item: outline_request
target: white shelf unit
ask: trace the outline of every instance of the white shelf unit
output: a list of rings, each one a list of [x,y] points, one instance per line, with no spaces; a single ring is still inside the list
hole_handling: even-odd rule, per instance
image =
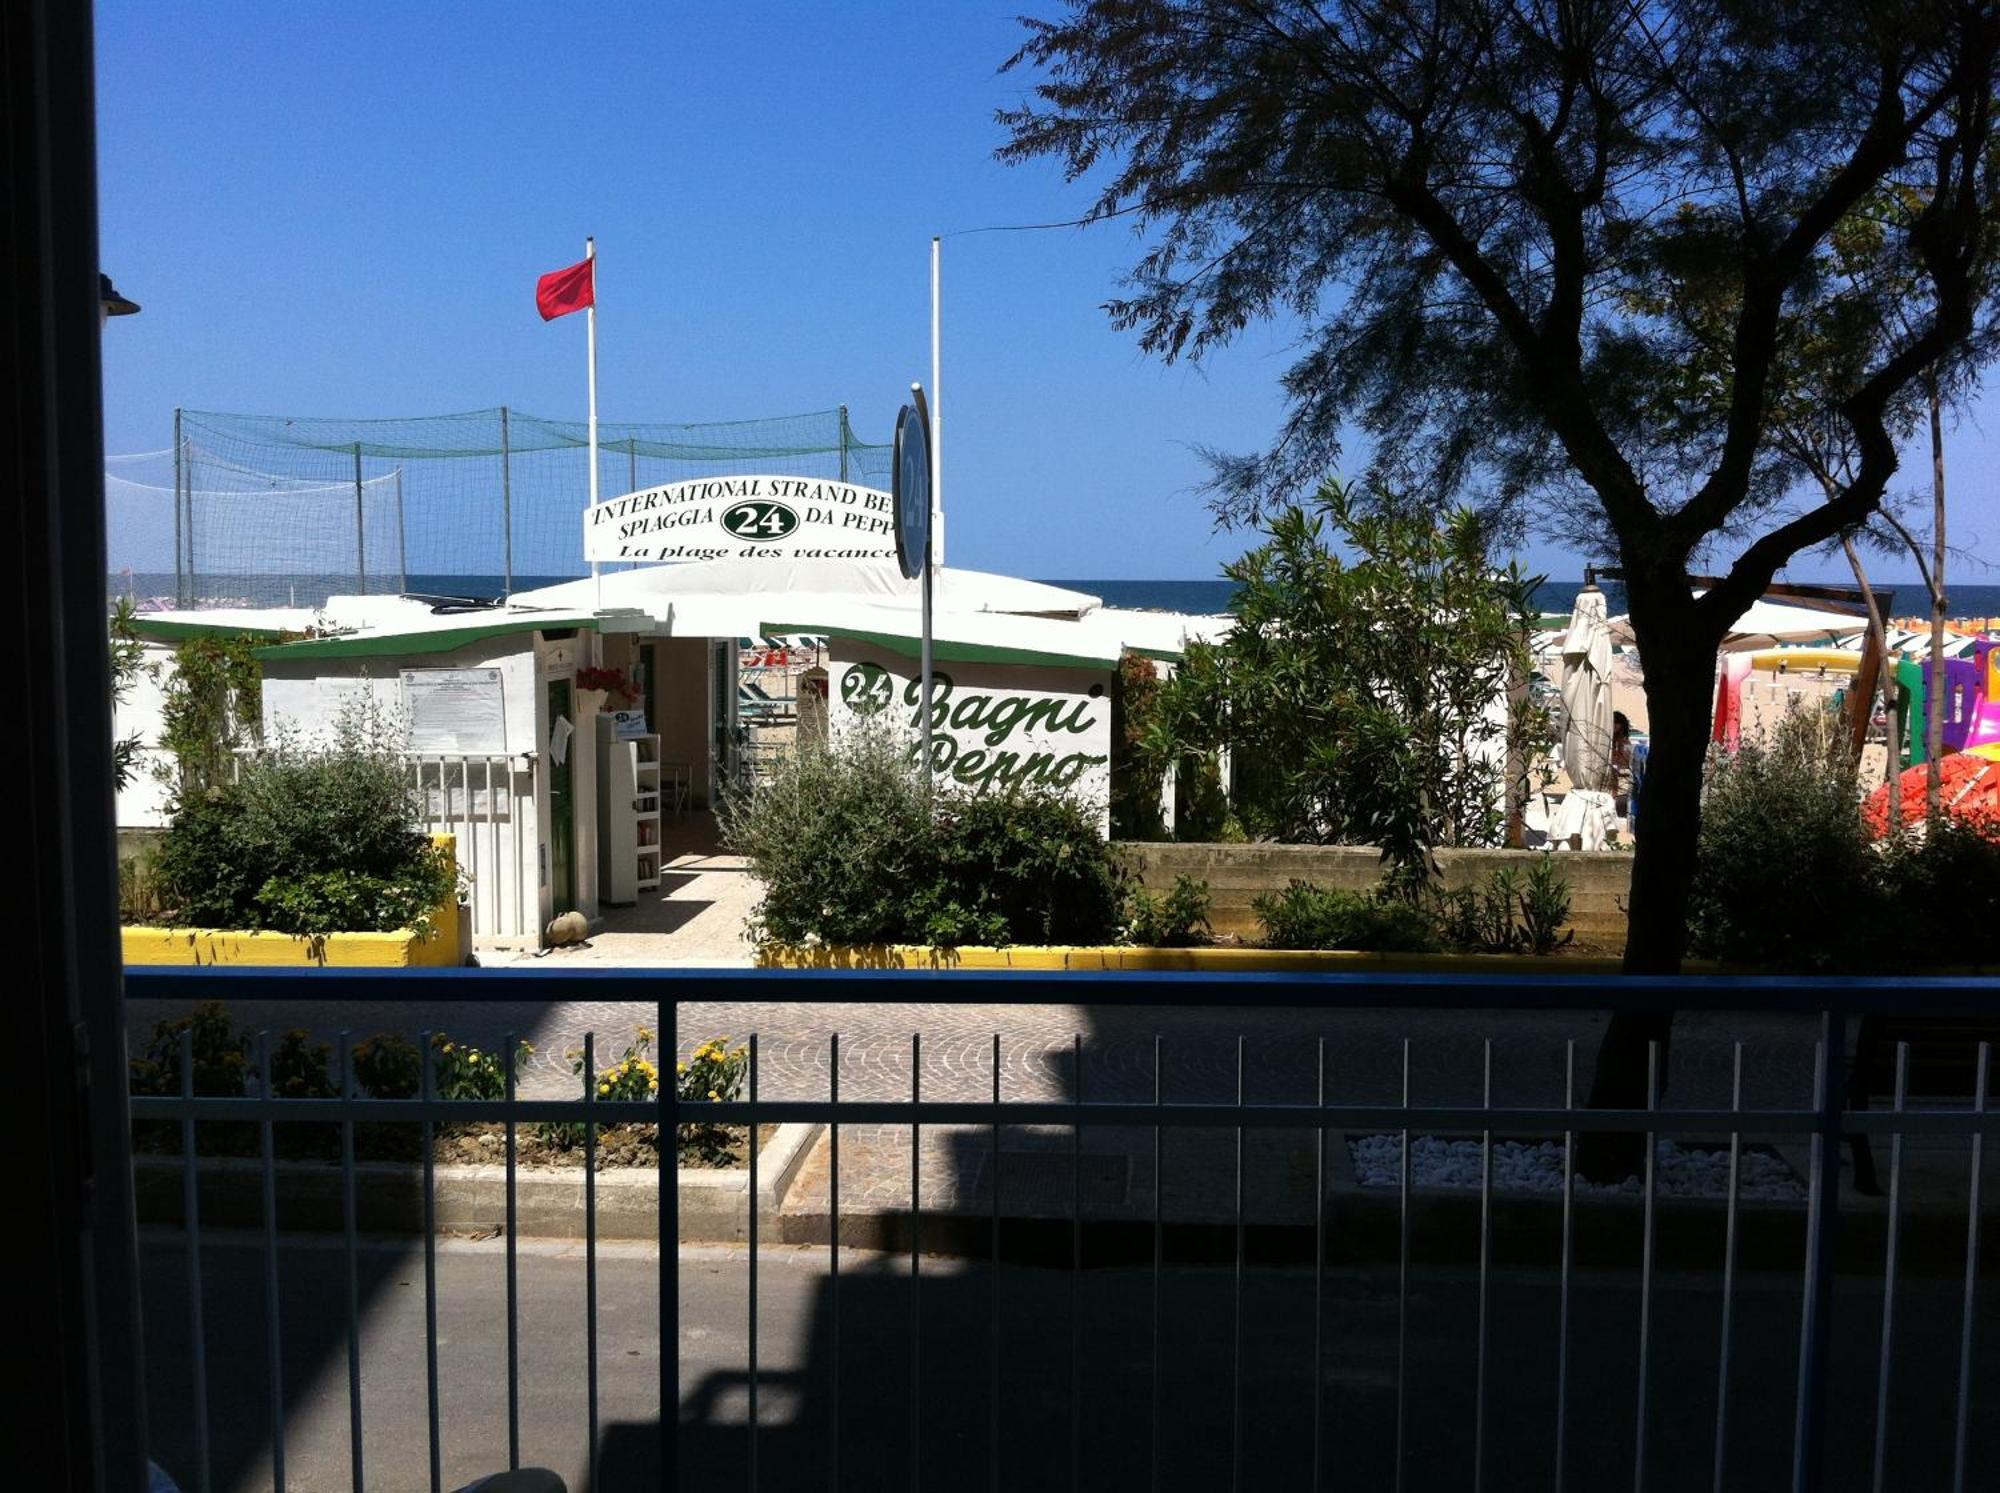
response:
[[[659,736],[651,734],[618,739],[610,716],[598,717],[598,806],[601,900],[616,904],[632,904],[640,892],[657,890],[661,883],[662,847],[662,793]]]

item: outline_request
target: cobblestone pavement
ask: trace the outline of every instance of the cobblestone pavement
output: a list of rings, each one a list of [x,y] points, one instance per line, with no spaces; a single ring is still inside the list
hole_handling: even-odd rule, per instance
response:
[[[926,1099],[990,1100],[997,1062],[1002,1099],[1114,1100],[1150,1101],[1156,1086],[1167,1101],[1221,1101],[1241,1090],[1249,1102],[1311,1102],[1322,1079],[1329,1101],[1396,1103],[1404,1084],[1404,1039],[1412,1103],[1479,1103],[1489,1041],[1494,1104],[1557,1105],[1564,1101],[1566,1042],[1575,1041],[1577,1097],[1587,1093],[1604,1015],[1503,1011],[1094,1008],[1086,1004],[1041,1005],[908,1003],[832,1007],[803,1000],[701,1002],[696,967],[747,966],[751,953],[740,932],[758,891],[741,860],[719,851],[706,815],[670,827],[662,891],[635,908],[608,910],[605,930],[583,947],[499,961],[547,970],[657,967],[660,993],[679,999],[679,1054],[712,1037],[757,1038],[759,1095],[768,1099],[824,1097],[830,1090],[832,1036],[839,1034],[841,1096],[851,1099],[905,1099],[911,1094],[913,1038],[920,1055],[919,1089]],[[615,1062],[658,1018],[651,1005],[587,1000],[452,1005],[275,1003],[235,1012],[240,1024],[321,1034],[444,1031],[461,1041],[498,1051],[509,1034],[533,1044],[520,1091],[543,1096],[575,1092],[570,1055],[593,1033],[599,1067]],[[1685,1015],[1676,1023],[1664,1106],[1726,1106],[1736,1040],[1745,1043],[1746,1106],[1792,1105],[1809,1099],[1814,1022],[1809,1018]],[[908,1206],[909,1137],[902,1127],[843,1127],[842,1209]],[[938,1207],[988,1207],[992,1184],[989,1131],[929,1127],[924,1136],[925,1189]],[[1070,1183],[1069,1133],[1009,1129],[1003,1160],[1003,1199],[1030,1209],[1053,1187],[1066,1208]],[[1086,1129],[1086,1186],[1112,1211],[1151,1194],[1150,1134]],[[1234,1166],[1231,1136],[1193,1132],[1175,1137],[1188,1168],[1205,1177]],[[823,1140],[792,1189],[799,1208],[823,1208],[828,1192]],[[1246,1167],[1270,1150],[1273,1188],[1299,1170],[1297,1140],[1249,1145]],[[135,1001],[131,1016],[136,1045],[168,1007]],[[1166,1167],[1170,1201],[1180,1161]]]

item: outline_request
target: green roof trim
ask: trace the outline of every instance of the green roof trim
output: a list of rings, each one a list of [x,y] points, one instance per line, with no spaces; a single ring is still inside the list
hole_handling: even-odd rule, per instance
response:
[[[934,639],[932,648],[933,662],[960,662],[1079,668],[1110,671],[1116,669],[1118,659],[1033,650],[1001,645],[991,645]],[[861,630],[846,626],[795,622],[761,622],[759,631],[766,636],[785,634],[810,634],[846,638],[869,643],[914,660],[922,657],[920,637]]]
[[[359,633],[279,644],[255,650],[259,660],[343,659],[446,652],[494,638],[546,630],[595,629],[596,619],[556,613],[543,617],[519,617],[505,622],[444,629],[389,633]]]
[[[150,618],[143,613],[133,617],[132,630],[142,640],[158,642],[177,642],[199,637],[249,638],[274,642],[284,636],[281,629],[237,624],[189,622]]]

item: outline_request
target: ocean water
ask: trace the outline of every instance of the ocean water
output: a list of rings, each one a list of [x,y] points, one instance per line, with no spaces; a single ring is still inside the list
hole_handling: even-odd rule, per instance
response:
[[[1236,587],[1223,579],[1052,579],[1047,583],[1100,596],[1107,605],[1200,614],[1222,613],[1229,608]],[[201,591],[211,604],[319,606],[332,594],[352,594],[356,588],[353,575],[246,575],[202,577]],[[451,597],[490,598],[500,595],[504,578],[496,574],[412,574],[404,587],[391,582],[369,588]],[[113,595],[131,595],[143,604],[171,607],[175,587],[172,573],[120,573],[108,578]],[[2000,617],[2000,584],[1953,586],[1950,595],[1953,617]],[[1535,594],[1535,605],[1544,613],[1569,613],[1582,581],[1546,581]],[[1923,612],[1927,604],[1920,584],[1884,585],[1894,591],[1892,615],[1907,617]],[[515,576],[516,591],[553,585],[578,576]],[[1621,585],[1609,580],[1602,585],[1612,614],[1626,610]]]

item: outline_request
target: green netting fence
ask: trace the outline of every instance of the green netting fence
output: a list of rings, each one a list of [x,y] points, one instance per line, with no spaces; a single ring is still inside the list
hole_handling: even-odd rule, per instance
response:
[[[409,591],[493,596],[586,573],[581,524],[589,493],[587,426],[502,407],[450,415],[364,420],[177,411],[170,488],[116,473],[122,488],[109,481],[113,564],[121,584],[152,595],[170,592],[179,605],[320,603],[329,594]],[[696,477],[756,473],[832,478],[887,488],[893,448],[857,441],[844,408],[800,415],[702,424],[599,422],[600,496]],[[154,565],[164,543],[168,564]]]

